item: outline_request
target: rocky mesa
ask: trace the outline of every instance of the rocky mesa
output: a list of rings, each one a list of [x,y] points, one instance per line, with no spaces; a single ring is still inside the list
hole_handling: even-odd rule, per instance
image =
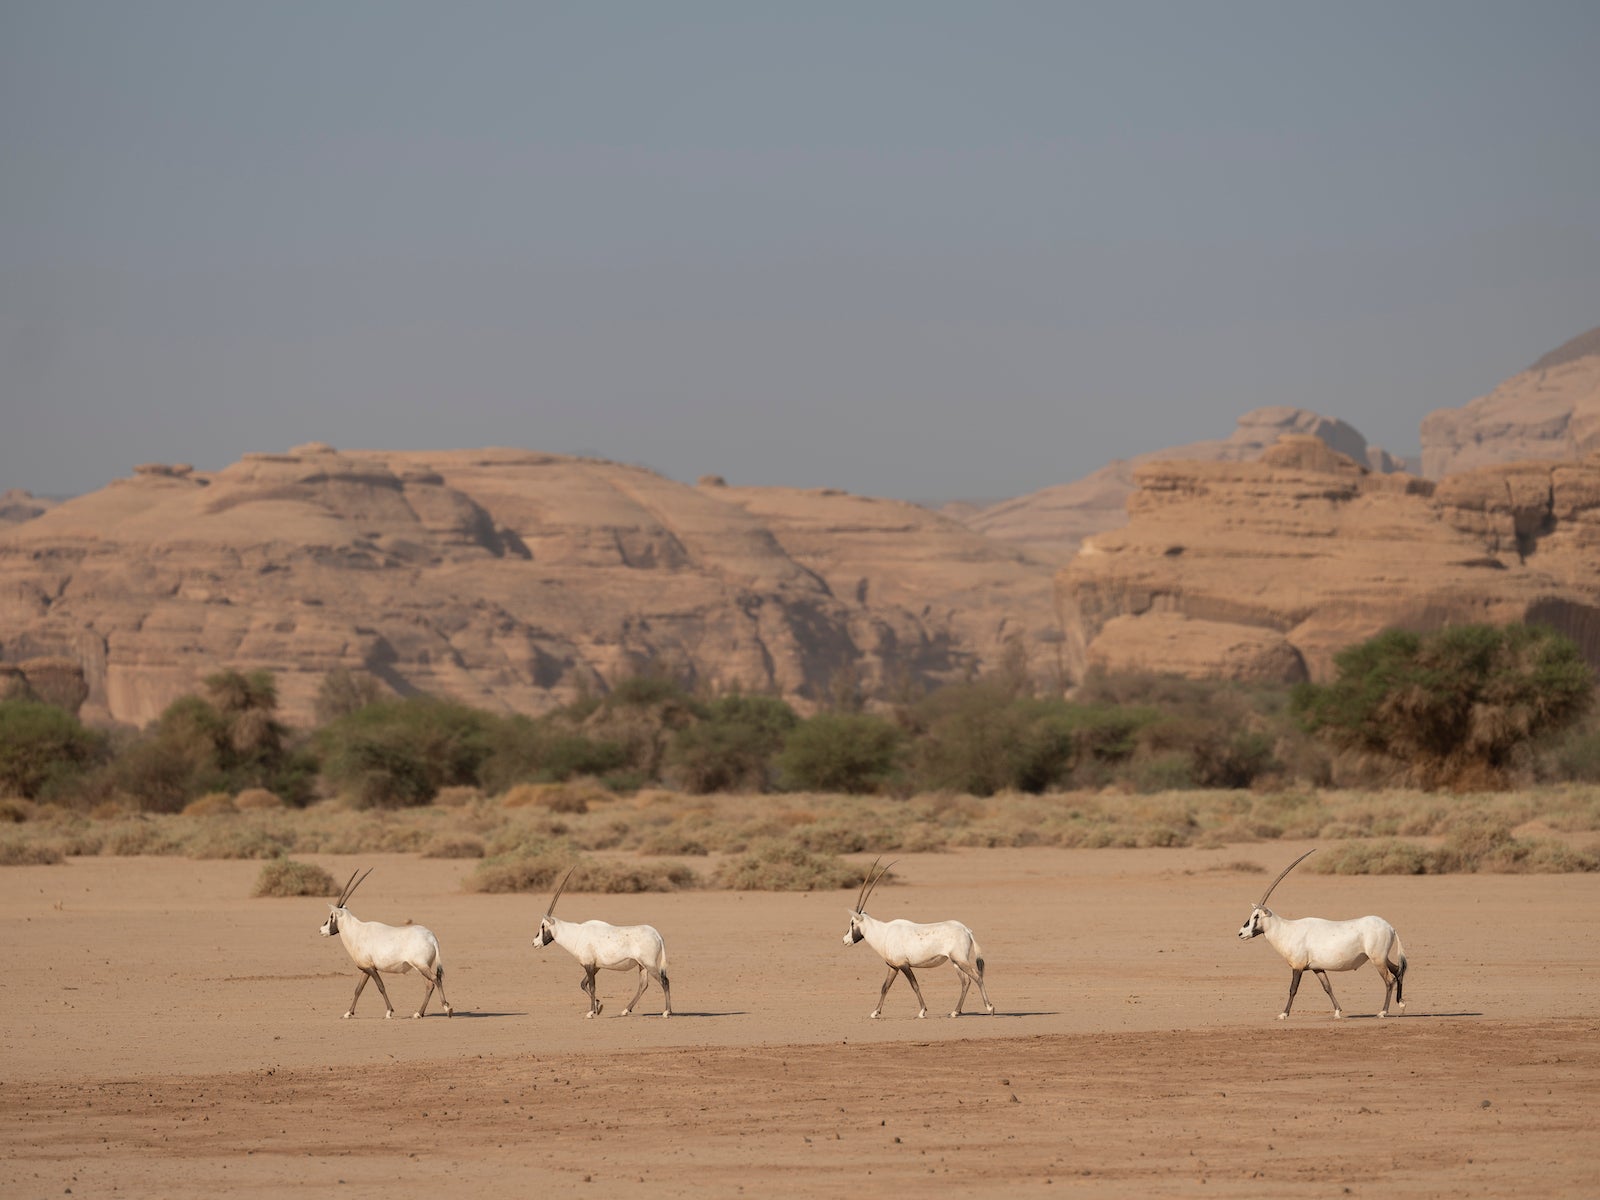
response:
[[[1490,392],[1462,407],[1434,410],[1421,424],[1423,471],[1435,479],[1478,467],[1526,460],[1577,459],[1600,451],[1600,330],[1600,326],[1563,344]]]
[[[1327,679],[1339,649],[1391,627],[1430,629],[1454,622],[1539,620],[1574,636],[1590,661],[1600,666],[1600,458],[1481,467],[1435,483],[1407,475],[1375,473],[1311,435],[1287,435],[1255,462],[1160,461],[1138,467],[1128,526],[1093,537],[1057,576],[1056,591],[1070,669],[1147,669],[1248,680]]]
[[[313,443],[284,454],[252,454],[214,474],[179,465],[146,464],[129,477],[0,529],[0,662],[76,662],[86,685],[85,717],[142,724],[221,667],[273,670],[287,718],[307,722],[322,675],[337,667],[369,671],[399,695],[424,691],[495,709],[536,713],[658,662],[710,686],[775,691],[803,704],[820,697],[846,664],[869,686],[896,678],[934,684],[997,660],[1011,639],[1023,638],[1035,662],[1053,662],[1058,649],[1049,566],[917,506],[839,493],[679,484],[640,467],[518,450],[344,453]]]

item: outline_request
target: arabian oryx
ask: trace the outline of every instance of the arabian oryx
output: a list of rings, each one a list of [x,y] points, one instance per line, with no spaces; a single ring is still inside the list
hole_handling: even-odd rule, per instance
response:
[[[1403,981],[1408,962],[1397,932],[1389,922],[1377,916],[1338,921],[1315,918],[1284,919],[1265,906],[1274,888],[1290,871],[1313,852],[1313,848],[1291,863],[1269,886],[1238,933],[1239,939],[1247,941],[1262,934],[1288,963],[1292,972],[1288,998],[1278,1020],[1287,1019],[1304,971],[1312,970],[1333,1003],[1335,1019],[1343,1016],[1330,984],[1326,972],[1355,970],[1370,959],[1384,979],[1386,988],[1383,1007],[1377,1016],[1388,1017],[1391,994],[1403,1010]]]
[[[655,928],[648,925],[616,926],[597,920],[580,923],[566,922],[553,917],[555,906],[576,868],[569,869],[553,896],[533,945],[543,947],[555,942],[574,956],[586,972],[579,986],[589,997],[590,1007],[585,1017],[592,1018],[601,1013],[603,1007],[597,996],[595,979],[598,970],[638,969],[638,989],[620,1015],[629,1016],[647,988],[649,978],[655,978],[664,993],[663,1019],[672,1015],[666,952],[663,939]]]
[[[443,984],[443,969],[438,942],[433,933],[422,926],[408,924],[400,927],[359,920],[345,908],[352,894],[371,872],[370,868],[357,879],[354,871],[319,932],[324,936],[339,936],[346,950],[362,973],[345,1018],[353,1017],[356,1003],[369,980],[376,983],[386,1005],[385,1019],[393,1018],[395,1012],[379,973],[404,973],[414,969],[428,982],[428,989],[412,1018],[422,1018],[436,987],[447,1017],[454,1014],[446,999]]]
[[[855,905],[849,915],[849,926],[843,940],[847,946],[865,940],[889,967],[872,1019],[880,1017],[885,997],[896,976],[903,973],[916,994],[919,1006],[918,1019],[927,1017],[927,1006],[911,968],[931,968],[950,962],[961,978],[961,993],[951,1017],[960,1017],[970,985],[976,982],[989,1015],[995,1012],[984,985],[984,958],[970,928],[955,920],[920,925],[903,919],[881,922],[865,914],[864,906],[876,885],[887,873],[893,862],[874,875],[877,859],[865,877]]]

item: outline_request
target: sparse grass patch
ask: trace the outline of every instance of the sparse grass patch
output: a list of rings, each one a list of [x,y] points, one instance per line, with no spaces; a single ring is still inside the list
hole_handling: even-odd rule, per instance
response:
[[[0,823],[20,824],[29,821],[36,815],[38,806],[34,802],[18,797],[0,798]]]
[[[243,790],[234,799],[234,805],[240,811],[281,809],[285,807],[284,801],[268,789],[256,787]]]
[[[184,816],[208,816],[222,814],[232,814],[238,811],[237,807],[232,796],[225,792],[212,792],[204,795],[188,803],[182,811]]]
[[[639,863],[581,860],[576,864],[569,887],[572,891],[610,894],[675,891],[696,886],[699,881],[697,874],[683,863]],[[556,850],[544,854],[488,860],[480,864],[465,884],[470,891],[492,893],[553,891],[557,883],[574,865],[572,853]]]
[[[328,872],[321,867],[280,856],[266,863],[258,876],[252,895],[258,897],[300,897],[304,896],[333,897],[339,892],[339,886]]]

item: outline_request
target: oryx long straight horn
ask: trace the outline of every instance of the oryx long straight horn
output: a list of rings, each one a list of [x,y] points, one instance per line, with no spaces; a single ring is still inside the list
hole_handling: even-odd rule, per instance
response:
[[[1404,1010],[1403,982],[1408,962],[1397,932],[1389,922],[1374,915],[1339,922],[1315,918],[1284,919],[1265,906],[1273,890],[1294,867],[1314,852],[1314,848],[1301,855],[1273,880],[1236,936],[1245,941],[1264,935],[1290,966],[1292,974],[1288,996],[1279,1020],[1288,1018],[1303,973],[1308,969],[1316,975],[1333,1004],[1335,1018],[1343,1017],[1326,972],[1354,970],[1370,960],[1384,979],[1386,990],[1380,1017],[1388,1016],[1391,997]]]
[[[658,982],[664,992],[664,1019],[672,1015],[666,952],[662,936],[650,925],[616,926],[596,920],[579,923],[558,920],[553,914],[556,903],[576,870],[575,866],[569,870],[556,890],[541,922],[534,945],[539,948],[555,942],[577,958],[585,973],[579,986],[589,998],[589,1009],[585,1017],[594,1018],[604,1007],[598,1000],[595,979],[598,970],[639,969],[638,989],[620,1015],[629,1015],[646,989],[650,977]]]
[[[874,889],[895,863],[878,870],[879,857],[867,872],[852,911],[844,942],[848,945],[864,940],[885,962],[889,969],[871,1018],[879,1018],[887,992],[897,976],[903,974],[915,992],[919,1006],[918,1018],[927,1017],[927,1006],[912,968],[933,967],[949,962],[961,977],[961,993],[951,1017],[961,1016],[970,985],[976,982],[989,1015],[995,1011],[984,986],[984,958],[971,930],[958,920],[919,925],[902,919],[882,923],[864,913],[865,904]]]
[[[370,868],[358,878],[354,871],[320,930],[323,936],[338,936],[362,975],[344,1018],[352,1017],[360,995],[369,980],[376,983],[386,1006],[386,1020],[395,1014],[380,974],[416,971],[428,982],[428,988],[413,1018],[422,1018],[436,987],[448,1018],[454,1012],[445,998],[442,961],[437,940],[431,931],[420,925],[395,926],[358,920],[346,907],[350,897],[371,872]]]

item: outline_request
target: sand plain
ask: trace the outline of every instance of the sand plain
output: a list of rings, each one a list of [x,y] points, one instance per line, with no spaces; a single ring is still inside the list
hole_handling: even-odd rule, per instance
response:
[[[304,856],[343,878],[358,865],[377,867],[350,907],[363,918],[426,923],[441,939],[454,1018],[385,1021],[376,989],[368,987],[354,1020],[340,1020],[357,978],[339,944],[318,937],[323,901],[250,898],[259,863],[96,857],[0,871],[0,921],[10,970],[0,974],[0,1196],[19,1197],[271,1195],[313,1191],[355,1195],[492,1197],[640,1188],[665,1196],[1057,1193],[1109,1196],[1277,1196],[1298,1185],[1331,1196],[1594,1196],[1600,1189],[1600,878],[1589,876],[1328,877],[1297,870],[1273,898],[1284,915],[1385,915],[1398,926],[1412,962],[1404,1017],[1374,1020],[1383,989],[1374,970],[1332,977],[1347,1019],[1334,1022],[1322,991],[1308,978],[1289,1021],[1277,1022],[1289,973],[1268,945],[1233,936],[1271,874],[1305,847],[1285,842],[1200,850],[972,850],[906,856],[869,908],[881,918],[965,919],[983,943],[997,1016],[944,1017],[958,989],[949,967],[919,973],[932,1013],[922,1021],[903,982],[891,990],[883,1020],[868,1020],[884,972],[867,947],[842,944],[851,893],[566,896],[562,916],[656,923],[668,942],[677,1016],[663,1022],[653,987],[634,1016],[617,1018],[632,976],[602,974],[603,1016],[585,1021],[577,964],[558,948],[530,945],[545,897],[472,895],[461,888],[472,863],[396,855]],[[408,975],[386,981],[402,1019],[413,1010],[423,985]]]

